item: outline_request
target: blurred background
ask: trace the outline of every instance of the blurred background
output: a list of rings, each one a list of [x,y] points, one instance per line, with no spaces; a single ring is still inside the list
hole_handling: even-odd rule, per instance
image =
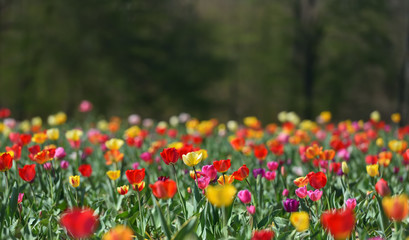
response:
[[[205,120],[215,116],[221,120],[236,119],[255,114],[264,122],[276,121],[277,113],[283,110],[294,111],[306,118],[313,118],[323,110],[331,110],[334,119],[367,119],[370,112],[378,109],[386,119],[392,112],[402,112],[404,121],[408,121],[409,99],[409,0],[321,0],[174,0],[170,1],[92,0],[75,1],[45,0],[0,0],[0,107],[10,107],[13,117],[20,118],[48,115],[63,110],[70,116],[76,113],[81,100],[86,99],[92,102],[98,114],[126,116],[133,113],[158,119],[167,119],[172,115],[185,111]]]

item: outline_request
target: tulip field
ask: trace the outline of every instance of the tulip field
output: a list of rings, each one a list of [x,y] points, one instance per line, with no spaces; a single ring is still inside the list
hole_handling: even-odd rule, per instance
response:
[[[83,101],[75,118],[62,112],[51,114],[48,118],[14,119],[11,109],[0,108],[0,226],[0,239],[176,239],[405,239],[409,235],[408,206],[409,182],[409,126],[400,126],[400,115],[382,116],[377,112],[368,113],[368,119],[359,120],[331,121],[331,112],[323,112],[313,120],[302,120],[294,112],[283,112],[266,124],[255,117],[222,122],[217,119],[202,120],[185,113],[173,116],[165,121],[142,118],[135,113],[124,119],[118,117],[98,118],[92,113],[92,103]]]

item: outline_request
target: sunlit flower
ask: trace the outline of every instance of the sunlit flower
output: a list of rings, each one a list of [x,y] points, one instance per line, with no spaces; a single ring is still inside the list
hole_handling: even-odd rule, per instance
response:
[[[234,197],[237,191],[235,187],[233,185],[227,184],[228,185],[209,186],[207,187],[206,196],[210,203],[215,206],[218,207],[222,207],[229,206],[233,203]]]
[[[301,211],[303,212],[292,212],[290,218],[290,220],[291,224],[295,227],[298,232],[301,232],[307,230],[309,227],[309,215],[307,212]]]
[[[80,184],[80,176],[76,175],[77,176],[70,176],[69,179],[69,183],[70,183],[72,187],[77,188]]]

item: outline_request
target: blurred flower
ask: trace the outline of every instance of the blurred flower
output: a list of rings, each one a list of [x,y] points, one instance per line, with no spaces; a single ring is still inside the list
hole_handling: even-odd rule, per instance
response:
[[[239,191],[237,195],[241,202],[245,204],[247,204],[251,202],[251,195],[250,191],[246,190],[243,190]]]
[[[128,180],[131,185],[139,183],[145,178],[145,168],[141,168],[143,169],[127,170],[126,172],[126,176]]]
[[[69,235],[75,238],[88,238],[94,233],[97,228],[98,222],[98,217],[94,215],[94,210],[87,208],[82,209],[76,208],[72,208],[74,209],[69,209],[64,212],[60,220],[61,225],[66,229]]]
[[[254,152],[254,156],[260,161],[265,159],[268,153],[268,151],[264,144],[259,144],[261,145],[255,145],[253,149]]]
[[[399,222],[403,220],[408,216],[409,210],[408,201],[408,197],[404,194],[400,194],[402,195],[398,195],[391,197],[384,197],[382,200],[382,204],[384,211],[388,218],[394,221],[399,221]]]
[[[217,171],[218,172],[223,173],[227,172],[227,171],[230,167],[231,166],[231,162],[230,159],[225,160],[213,161],[213,165]]]
[[[274,171],[278,169],[279,164],[276,162],[269,162],[268,161],[267,166],[270,171]]]
[[[381,121],[380,120],[381,117],[379,112],[377,111],[373,111],[372,113],[371,111],[370,118],[371,120],[375,122]]]
[[[379,174],[378,170],[379,166],[378,164],[373,164],[375,165],[367,165],[366,168],[367,172],[369,176],[374,177],[378,175]]]
[[[48,138],[48,139],[53,140],[58,140],[59,138],[59,129],[57,128],[52,128],[48,129],[46,133]]]
[[[105,142],[106,147],[111,150],[119,150],[122,146],[124,143],[124,141],[120,139],[113,138]]]
[[[47,162],[43,164],[43,168],[46,170],[51,170],[52,168],[52,164],[49,162]]]
[[[234,176],[232,175],[223,175],[219,177],[218,180],[217,180],[220,185],[230,184],[233,183],[234,179]]]
[[[348,174],[349,172],[349,168],[346,162],[344,160],[342,163],[342,171],[344,174]]]
[[[276,177],[276,173],[275,171],[271,172],[272,171],[266,171],[264,177],[269,181],[273,181]]]
[[[117,190],[120,195],[126,195],[128,193],[129,187],[128,185],[124,185],[120,187],[117,187]]]
[[[2,172],[7,171],[12,168],[13,162],[13,158],[11,154],[6,152],[7,153],[0,153],[0,171]]]
[[[389,183],[382,178],[378,180],[378,181],[375,185],[375,189],[378,194],[383,197],[387,196],[391,194],[391,191],[388,185],[388,184]]]
[[[26,165],[22,168],[20,168],[18,169],[19,173],[19,175],[21,178],[23,180],[29,183],[31,183],[34,179],[36,174],[35,165],[36,164],[31,164],[33,165]]]
[[[152,163],[153,161],[152,154],[149,152],[144,152],[140,154],[140,158],[144,161],[148,163]]]
[[[243,166],[242,166],[236,171],[232,173],[234,174],[232,174],[235,180],[242,181],[248,177],[249,175],[249,170],[248,168],[244,163]]]
[[[289,190],[285,188],[282,192],[282,196],[287,197],[289,194]]]
[[[115,180],[119,178],[120,176],[120,170],[116,170],[118,171],[107,171],[106,173],[108,177],[112,180]]]
[[[69,166],[69,162],[64,160],[62,162],[61,160],[60,167],[63,169],[67,169]]]
[[[401,117],[400,113],[393,113],[391,116],[391,120],[395,123],[399,123],[401,119]]]
[[[179,154],[177,150],[174,148],[165,148],[160,154],[163,160],[166,165],[172,164],[176,164],[179,158]]]
[[[201,153],[194,152],[190,152],[182,156],[183,160],[183,161],[187,166],[191,167],[195,166],[202,161],[203,157]]]
[[[295,190],[296,195],[301,198],[303,199],[304,198],[308,195],[307,191],[307,187],[305,186],[303,187],[301,187]]]
[[[19,204],[23,201],[24,193],[20,193],[19,192],[18,197],[17,203]]]
[[[45,133],[41,132],[39,133],[35,133],[32,138],[32,142],[34,142],[38,144],[43,144],[47,139],[47,135]]]
[[[156,198],[162,199],[166,200],[173,197],[176,194],[177,190],[177,186],[175,181],[168,179],[164,179],[166,180],[159,180],[153,184],[150,184],[149,186],[152,190],[152,192]]]
[[[309,215],[307,212],[301,211],[303,212],[292,212],[290,218],[290,220],[291,224],[295,227],[298,232],[301,232],[307,230],[309,227]]]
[[[233,185],[227,184],[228,185],[208,186],[206,193],[206,196],[210,203],[215,206],[218,207],[222,207],[229,206],[233,203],[234,199],[234,197],[237,191],[235,187]]]
[[[323,172],[319,172],[315,173],[314,172],[310,172],[307,176],[309,181],[309,183],[313,188],[318,189],[324,188],[327,182],[327,178],[325,174]]]
[[[313,158],[319,157],[319,156],[322,152],[322,147],[320,147],[316,144],[315,144],[312,146],[307,148],[305,153],[307,158],[311,159],[315,159]]]
[[[256,207],[252,205],[248,206],[246,208],[249,214],[254,215],[256,211]]]
[[[93,106],[91,102],[87,100],[83,100],[83,102],[82,100],[78,108],[79,112],[90,112],[92,110]]]
[[[50,115],[47,120],[48,120],[48,124],[52,126],[56,125],[60,125],[66,122],[67,118],[66,114],[63,112],[58,112],[58,113],[54,115]]]
[[[355,217],[352,210],[351,210],[347,208],[346,210],[337,210],[324,212],[321,216],[321,223],[324,228],[325,229],[336,239],[345,239],[349,237],[355,225]]]
[[[124,154],[122,153],[118,150],[108,150],[104,155],[105,161],[106,159],[106,165],[110,165],[114,162],[119,162],[123,160]]]
[[[197,182],[199,189],[203,189],[202,190],[206,188],[209,184],[211,179],[209,177],[205,176],[206,177],[201,177],[197,179]]]
[[[140,124],[141,120],[140,116],[137,114],[133,114],[129,116],[128,119],[128,123],[131,125],[136,125]]]
[[[306,177],[300,177],[294,180],[294,184],[299,187],[303,187],[307,185],[309,183],[309,179],[308,176],[304,176]]]
[[[70,183],[72,187],[77,188],[80,184],[80,176],[76,175],[74,176],[70,176],[69,179],[69,183]]]
[[[270,240],[274,238],[274,232],[270,230],[256,230],[258,231],[254,231],[251,240]]]
[[[65,151],[63,147],[59,147],[57,148],[56,148],[54,156],[55,157],[58,159],[63,159],[66,155]]]
[[[113,228],[108,232],[103,235],[102,240],[130,240],[134,239],[134,234],[131,228],[121,225],[119,225]]]
[[[261,168],[257,169],[253,169],[253,173],[255,179],[256,177],[257,179],[258,175],[261,175],[261,177],[264,177],[265,173],[265,169]]]
[[[316,201],[320,200],[321,196],[322,198],[323,191],[317,189],[314,191],[307,191],[307,193],[309,197],[312,201]]]
[[[92,173],[92,166],[89,164],[83,164],[79,166],[78,170],[81,174],[82,176],[86,177],[90,177]]]
[[[41,151],[40,151],[34,155],[33,160],[39,164],[43,164],[47,162],[52,160],[54,158],[55,152],[55,148],[51,148],[49,149],[45,149]]]

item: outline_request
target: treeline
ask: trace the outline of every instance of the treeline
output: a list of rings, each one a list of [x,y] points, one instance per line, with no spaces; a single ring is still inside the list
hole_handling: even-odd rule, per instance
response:
[[[408,113],[408,72],[405,68],[408,62],[409,2],[402,0],[379,1],[293,0],[288,1],[270,0],[251,1],[239,0],[110,1],[106,0],[66,1],[45,0],[41,1],[17,0],[0,0],[0,105],[12,108],[15,117],[22,118],[63,110],[72,115],[83,98],[94,102],[96,113],[126,115],[136,112],[145,117],[163,118],[184,111],[203,118],[217,117],[223,120],[251,115],[258,115],[265,121],[273,121],[280,110],[293,110],[310,119],[323,110],[331,110],[336,118],[366,118],[375,108],[386,115],[399,110],[405,118]]]

